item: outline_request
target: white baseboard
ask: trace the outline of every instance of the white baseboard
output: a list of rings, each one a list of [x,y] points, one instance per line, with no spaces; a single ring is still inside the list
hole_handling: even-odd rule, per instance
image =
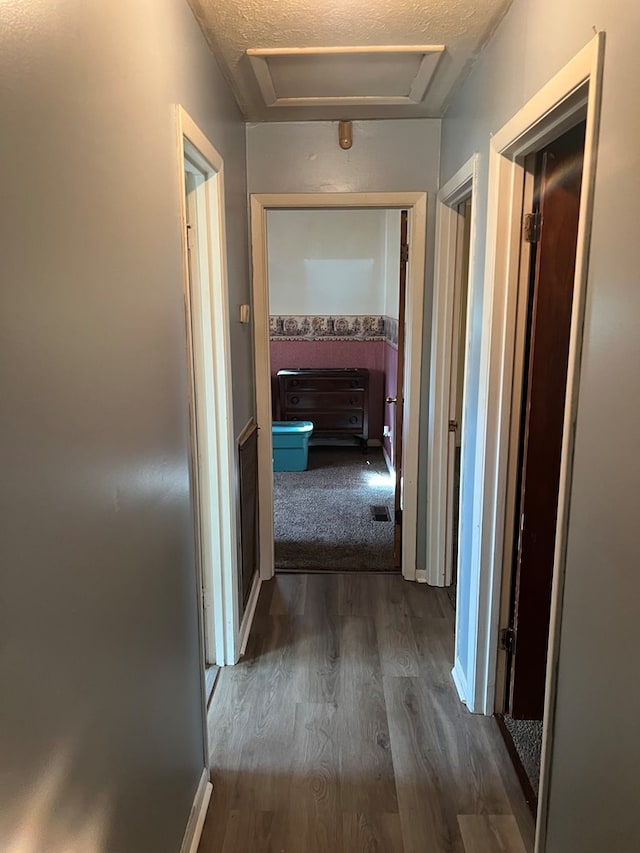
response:
[[[202,774],[194,799],[187,825],[180,850],[180,853],[197,853],[198,848],[213,787],[209,779],[209,771],[204,767]]]
[[[415,576],[415,582],[422,583],[426,584],[428,582],[428,578],[427,571],[423,569],[416,569]]]
[[[467,682],[466,677],[461,668],[459,660],[457,658],[451,673],[454,683],[460,699],[465,704],[467,704]]]
[[[253,582],[246,609],[243,618],[240,631],[240,656],[244,655],[246,648],[257,604],[262,581],[258,572],[255,573]]]
[[[385,445],[382,443],[382,448],[384,460],[390,475],[395,476],[395,470],[392,464]]]

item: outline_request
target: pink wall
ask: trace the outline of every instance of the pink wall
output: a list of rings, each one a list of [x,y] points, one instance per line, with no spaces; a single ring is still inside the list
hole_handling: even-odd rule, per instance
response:
[[[369,437],[382,440],[383,426],[383,413],[385,390],[385,350],[388,345],[382,340],[365,341],[339,340],[283,340],[277,339],[270,342],[272,386],[274,405],[274,418],[278,419],[276,374],[281,369],[304,368],[368,368],[370,373],[369,408]],[[392,381],[395,383],[395,373]]]
[[[395,416],[396,416],[395,405],[385,403],[386,397],[392,397],[397,396],[397,378],[398,356],[397,348],[387,341],[383,341],[384,355],[384,369],[385,385],[383,398],[384,414],[384,423],[390,427],[391,433],[391,437],[384,437],[384,447],[393,466],[395,467],[394,452]]]

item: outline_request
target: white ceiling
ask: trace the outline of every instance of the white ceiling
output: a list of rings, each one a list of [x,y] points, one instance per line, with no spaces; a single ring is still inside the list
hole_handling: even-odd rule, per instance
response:
[[[272,121],[441,117],[450,97],[510,5],[512,0],[188,0],[233,90],[241,110],[248,121]]]

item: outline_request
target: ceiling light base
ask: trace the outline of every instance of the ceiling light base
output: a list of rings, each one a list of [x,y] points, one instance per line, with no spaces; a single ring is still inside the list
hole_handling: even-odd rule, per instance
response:
[[[344,120],[339,122],[338,134],[339,144],[343,150],[349,150],[352,146],[353,142],[352,133],[352,122],[348,120]]]

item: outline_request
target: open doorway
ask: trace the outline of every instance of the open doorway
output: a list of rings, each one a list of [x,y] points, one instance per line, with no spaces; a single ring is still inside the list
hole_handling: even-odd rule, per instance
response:
[[[456,607],[461,498],[464,454],[469,452],[466,440],[467,359],[470,339],[467,308],[473,301],[476,208],[475,203],[478,155],[469,159],[438,193],[436,250],[431,345],[430,380],[428,500],[427,506],[428,548],[428,579],[431,584],[447,587],[451,604]]]
[[[252,246],[254,267],[255,346],[259,439],[259,463],[261,575],[265,580],[274,573],[273,480],[273,409],[277,412],[275,419],[283,414],[274,398],[271,368],[269,316],[272,312],[269,303],[269,277],[267,243],[267,217],[271,210],[297,212],[298,219],[306,209],[345,212],[349,209],[380,211],[407,211],[408,248],[405,254],[407,259],[405,345],[399,347],[404,356],[403,389],[399,395],[386,394],[390,399],[389,406],[402,410],[401,430],[402,446],[392,467],[403,472],[397,477],[403,530],[402,554],[400,559],[403,577],[415,581],[419,410],[426,215],[426,193],[389,193],[355,194],[337,194],[252,196]],[[360,422],[354,412],[347,416],[357,418],[352,439],[358,439],[358,453],[364,445],[364,414]],[[352,388],[361,399],[366,389],[362,384]],[[320,318],[330,319],[335,333],[334,317],[321,313]],[[365,455],[371,452],[367,429]],[[348,381],[359,381],[367,377],[353,376]],[[388,469],[385,465],[381,472],[386,477]],[[295,370],[306,366],[294,365]]]
[[[472,713],[504,713],[508,657],[502,629],[508,628],[518,492],[517,466],[522,407],[513,400],[517,388],[522,395],[523,351],[516,346],[517,332],[521,325],[523,294],[529,294],[530,265],[523,262],[523,215],[532,212],[525,202],[533,199],[530,158],[582,121],[586,122],[568,353],[556,514],[550,616],[548,625],[542,744],[536,828],[536,851],[544,849],[547,826],[551,768],[553,761],[553,727],[558,691],[558,667],[574,441],[578,402],[582,335],[585,309],[604,52],[604,34],[600,33],[525,104],[489,141],[486,253],[473,261],[471,279],[481,286],[470,290],[471,343],[468,373],[475,376],[467,394],[466,415],[473,438],[462,447],[461,516],[454,680],[460,698]]]
[[[567,380],[586,125],[583,121],[527,159],[525,184],[526,206],[522,237],[524,244],[522,262],[527,280],[521,301],[516,346],[521,366],[515,378],[513,409],[521,413],[512,437],[514,464],[515,496],[511,538],[513,558],[510,572],[505,572],[504,583],[510,585],[508,619],[501,640],[506,656],[504,713],[497,716],[523,784],[524,792],[534,811],[537,806],[542,744],[556,531]]]
[[[406,283],[408,213],[397,209],[270,210],[267,215],[267,244],[270,355],[273,425],[275,570],[393,571],[401,567],[401,509],[400,505],[402,412],[404,353],[404,295]]]
[[[198,158],[187,142],[184,160],[185,184],[185,215],[189,294],[188,324],[190,332],[190,347],[193,366],[192,373],[194,422],[192,427],[194,451],[196,459],[202,452],[199,447],[205,440],[203,434],[212,428],[205,421],[206,409],[207,377],[211,365],[201,356],[211,345],[212,330],[209,318],[209,286],[206,256],[208,236],[202,210],[202,190],[206,176],[197,163]],[[215,628],[210,560],[203,552],[202,536],[200,532],[201,516],[209,499],[202,474],[199,470],[194,476],[194,490],[197,495],[197,536],[200,555],[202,593],[200,599],[204,637],[205,659],[205,686],[208,703],[212,694],[217,674]]]
[[[185,312],[188,345],[187,364],[190,378],[191,470],[198,580],[197,592],[202,639],[202,686],[205,705],[213,687],[218,666],[235,663],[239,656],[237,544],[228,318],[225,254],[223,162],[216,150],[183,109],[179,107],[177,117],[180,196],[183,243]]]

